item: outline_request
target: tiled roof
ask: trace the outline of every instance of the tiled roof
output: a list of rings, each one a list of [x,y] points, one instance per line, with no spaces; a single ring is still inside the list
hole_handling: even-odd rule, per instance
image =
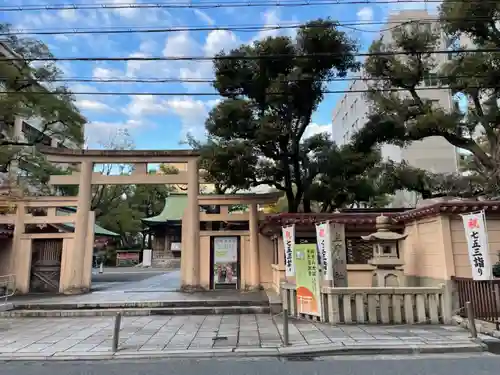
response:
[[[500,213],[500,201],[480,201],[452,199],[450,200],[445,200],[413,209],[397,212],[397,210],[390,210],[384,211],[383,209],[354,211],[330,213],[287,213],[267,215],[261,224],[261,227],[277,225],[284,225],[295,224],[308,226],[320,222],[328,220],[339,223],[355,225],[374,225],[376,217],[382,215],[390,217],[394,225],[421,218],[441,214],[458,214],[477,211],[485,209],[487,213]]]
[[[174,221],[177,222],[182,220],[182,217],[187,206],[187,194],[171,194],[165,198],[165,202],[164,207],[162,211],[159,215],[152,217],[140,219],[146,224],[154,224],[165,223]]]

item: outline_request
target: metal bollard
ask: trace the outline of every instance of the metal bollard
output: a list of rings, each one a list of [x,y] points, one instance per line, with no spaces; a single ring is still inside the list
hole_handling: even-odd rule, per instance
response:
[[[287,308],[283,308],[283,342],[284,346],[289,346],[289,330],[288,321],[289,317],[288,314],[288,310]]]
[[[101,261],[99,268],[99,273],[102,274],[103,272],[103,264]]]
[[[119,312],[115,315],[114,328],[112,340],[112,352],[114,353],[118,351],[119,341],[119,335],[121,326],[122,314]]]
[[[467,317],[468,319],[468,323],[471,334],[472,339],[477,339],[478,336],[476,327],[475,322],[475,318],[474,314],[473,307],[470,301],[465,303]]]

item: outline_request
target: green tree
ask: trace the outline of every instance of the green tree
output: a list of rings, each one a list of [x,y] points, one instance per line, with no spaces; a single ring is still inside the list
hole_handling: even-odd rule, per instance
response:
[[[66,86],[59,85],[58,80],[62,75],[61,70],[52,61],[47,61],[42,64],[33,62],[37,59],[50,59],[54,57],[47,46],[42,41],[26,38],[20,38],[11,32],[10,26],[6,24],[0,24],[0,31],[4,34],[0,46],[0,78],[4,91],[0,95],[0,121],[3,125],[3,131],[0,135],[0,165],[5,171],[14,160],[29,163],[33,154],[31,147],[47,142],[47,136],[58,138],[62,140],[71,141],[79,145],[83,144],[83,126],[86,120],[75,106],[75,101],[73,96]],[[28,134],[22,139],[14,136],[13,129],[16,115],[26,119],[34,119],[41,121],[38,132]]]
[[[295,39],[287,37],[271,37],[238,48],[229,52],[222,51],[214,60],[215,80],[214,87],[224,99],[212,110],[206,122],[206,128],[209,134],[208,141],[201,149],[204,156],[202,166],[221,192],[230,189],[246,189],[260,185],[269,185],[285,193],[289,212],[296,212],[304,199],[304,211],[310,211],[311,207],[306,195],[318,171],[315,162],[309,155],[324,146],[325,137],[316,137],[314,141],[306,142],[304,135],[313,114],[322,100],[326,86],[326,81],[334,77],[344,77],[350,71],[357,70],[358,64],[355,59],[356,45],[345,33],[338,30],[336,21],[319,19],[305,24],[298,29]]]
[[[369,52],[374,54],[366,59],[365,66],[367,78],[372,78],[370,85],[372,91],[368,94],[372,107],[367,125],[355,136],[355,143],[359,149],[366,151],[376,144],[386,143],[404,145],[433,136],[441,136],[454,146],[467,151],[470,155],[469,162],[475,166],[467,175],[429,176],[433,185],[441,181],[443,187],[451,192],[458,186],[469,187],[464,194],[471,195],[483,194],[487,196],[497,196],[500,191],[500,145],[499,138],[500,112],[498,107],[500,74],[500,31],[497,19],[500,6],[494,2],[472,4],[468,1],[444,0],[440,10],[440,28],[418,23],[410,23],[393,31],[393,41],[378,40],[371,45]],[[425,82],[438,88],[450,87],[452,93],[461,93],[470,105],[465,113],[457,105],[450,109],[425,96],[419,89]],[[448,54],[448,62],[438,65],[437,56],[430,51],[443,49],[439,38],[442,31],[450,42],[462,41],[463,46]],[[475,46],[467,48],[480,51],[465,51],[466,40],[470,40]],[[391,55],[392,51],[401,51],[404,55]],[[401,90],[396,92],[388,89]]]
[[[201,155],[200,160],[200,169],[204,171],[204,179],[206,184],[213,184],[215,194],[235,193],[236,191],[250,187],[252,181],[256,178],[253,174],[255,168],[250,168],[257,162],[257,158],[252,147],[249,143],[244,141],[219,138],[210,136],[206,142],[199,141],[188,135],[188,144],[195,149],[199,150]],[[245,166],[245,168],[240,167]]]

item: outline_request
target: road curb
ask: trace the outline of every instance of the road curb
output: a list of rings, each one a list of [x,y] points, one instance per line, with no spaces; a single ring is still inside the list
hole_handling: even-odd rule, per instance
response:
[[[459,353],[475,353],[487,351],[487,346],[481,343],[465,342],[458,344],[428,345],[372,345],[354,345],[342,346],[334,344],[307,346],[264,348],[231,348],[152,351],[119,351],[115,353],[107,352],[77,352],[73,353],[59,352],[49,354],[39,353],[0,353],[0,362],[21,361],[50,361],[113,360],[136,359],[181,358],[193,358],[200,359],[219,358],[258,357],[297,358],[306,357],[311,358],[324,356],[359,355],[403,355]]]

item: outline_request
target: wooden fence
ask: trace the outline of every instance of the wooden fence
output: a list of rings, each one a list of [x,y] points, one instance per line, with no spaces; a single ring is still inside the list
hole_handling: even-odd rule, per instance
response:
[[[482,320],[496,324],[496,329],[500,330],[500,280],[484,281],[476,281],[470,278],[463,278],[455,277],[453,279],[458,296],[459,304],[461,308],[461,315],[465,318],[465,312],[464,308],[466,302],[471,302],[474,313],[476,319]]]
[[[288,309],[288,314],[293,317],[299,317],[337,324],[436,324],[449,322],[451,318],[451,311],[447,308],[448,304],[445,300],[445,292],[444,285],[440,287],[400,287],[346,288],[321,287],[322,318],[307,314],[301,313],[297,301],[296,289],[294,284],[282,283],[282,299],[283,307]]]

